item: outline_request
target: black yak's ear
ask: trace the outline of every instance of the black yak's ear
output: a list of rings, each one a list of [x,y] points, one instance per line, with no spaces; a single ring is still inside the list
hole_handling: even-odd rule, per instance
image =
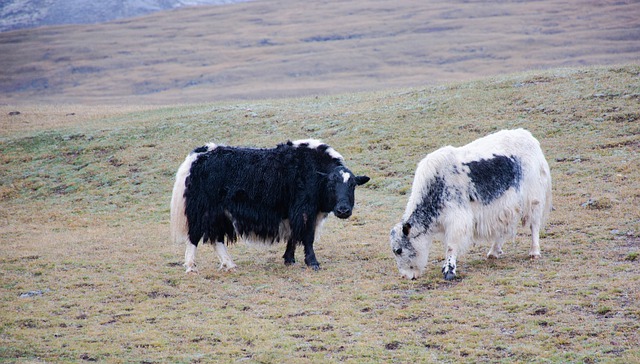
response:
[[[357,185],[362,185],[368,182],[371,179],[367,176],[363,176],[365,175],[361,176],[356,176],[355,179]]]
[[[411,227],[410,223],[404,223],[402,227],[403,235],[408,236],[410,232]]]

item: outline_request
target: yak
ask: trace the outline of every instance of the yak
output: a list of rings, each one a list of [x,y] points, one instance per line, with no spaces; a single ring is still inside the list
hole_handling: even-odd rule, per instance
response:
[[[308,139],[283,143],[269,149],[223,146],[211,143],[193,150],[186,158],[177,171],[171,202],[171,228],[174,241],[186,244],[185,261],[186,272],[197,272],[195,259],[198,242],[213,243],[221,263],[220,268],[228,270],[237,267],[224,246],[240,238],[246,241],[270,244],[281,241],[286,242],[286,250],[283,257],[286,265],[295,263],[295,250],[297,245],[303,245],[306,265],[315,270],[320,268],[314,252],[313,244],[320,227],[330,212],[342,220],[350,217],[354,207],[354,188],[371,180],[368,176],[357,176],[345,166],[343,156],[326,144],[318,140]]]
[[[447,146],[428,154],[417,166],[410,196],[401,222],[394,226],[390,233],[390,243],[400,273],[404,278],[415,279],[424,273],[433,239],[444,242],[446,258],[441,272],[447,281],[456,278],[456,258],[477,242],[491,242],[491,247],[487,254],[488,258],[496,258],[503,254],[502,246],[505,241],[515,237],[519,221],[531,231],[530,258],[540,257],[539,233],[551,209],[552,185],[550,170],[539,143],[528,130],[521,129],[499,131],[458,148]]]

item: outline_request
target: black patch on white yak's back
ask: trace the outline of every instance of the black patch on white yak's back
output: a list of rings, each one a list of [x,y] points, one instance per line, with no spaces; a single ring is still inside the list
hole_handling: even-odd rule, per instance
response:
[[[504,194],[509,188],[513,187],[518,190],[522,180],[522,166],[520,160],[513,156],[509,157],[501,155],[494,154],[492,158],[464,163],[469,169],[468,176],[470,177],[473,187],[470,192],[470,198],[472,201],[479,200],[482,204],[487,205]]]

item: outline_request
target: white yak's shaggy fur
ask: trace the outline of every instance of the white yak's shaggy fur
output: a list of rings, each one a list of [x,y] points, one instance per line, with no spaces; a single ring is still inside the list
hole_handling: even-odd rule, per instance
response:
[[[391,230],[390,241],[401,275],[412,280],[424,273],[433,239],[444,241],[446,258],[442,270],[445,279],[453,279],[456,274],[456,258],[477,242],[488,242],[492,244],[487,256],[494,259],[502,254],[502,246],[505,241],[515,237],[519,221],[531,230],[531,244],[529,255],[533,258],[540,257],[539,232],[550,211],[552,198],[550,169],[538,142],[526,129],[499,131],[459,148],[447,146],[430,153],[418,164],[410,196],[402,221]]]

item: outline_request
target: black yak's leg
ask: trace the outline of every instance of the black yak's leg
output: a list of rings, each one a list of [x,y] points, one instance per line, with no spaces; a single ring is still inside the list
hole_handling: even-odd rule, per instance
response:
[[[227,271],[233,269],[237,267],[228,253],[224,242],[221,238],[220,240],[222,240],[215,243],[215,250],[218,256],[221,263],[218,270],[223,270]]]
[[[285,253],[283,256],[285,265],[291,265],[295,263],[295,257],[296,241],[292,238],[290,238],[287,243],[287,245]]]
[[[186,268],[186,273],[197,273],[197,270],[195,262],[197,244],[193,244],[192,242],[188,241],[186,243],[185,257],[185,261],[184,265]]]
[[[305,261],[306,265],[315,270],[319,270],[320,267],[315,255],[314,249],[313,248],[313,244],[315,235],[315,231],[312,229],[308,232],[303,240],[305,256]]]

